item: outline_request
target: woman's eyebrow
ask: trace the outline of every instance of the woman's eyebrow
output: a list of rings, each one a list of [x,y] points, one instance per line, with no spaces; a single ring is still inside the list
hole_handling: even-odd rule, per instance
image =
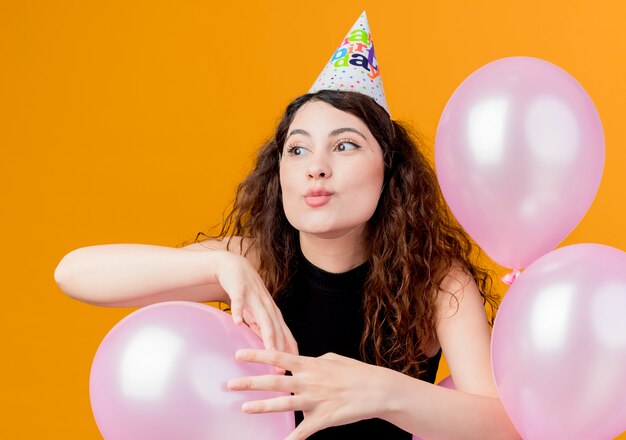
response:
[[[355,133],[362,137],[365,140],[367,140],[365,136],[359,131],[354,128],[348,127],[344,127],[342,128],[338,128],[334,130],[329,133],[329,137],[333,137],[346,132],[350,132]],[[294,129],[288,134],[287,139],[293,135],[298,134],[304,135],[310,137],[310,133],[305,130],[301,129]]]
[[[345,128],[339,128],[334,130],[330,132],[329,137],[333,137],[343,133],[346,132],[350,132],[358,134],[360,136],[365,140],[367,140],[365,136],[360,132],[357,130],[353,128],[347,127],[343,127]]]

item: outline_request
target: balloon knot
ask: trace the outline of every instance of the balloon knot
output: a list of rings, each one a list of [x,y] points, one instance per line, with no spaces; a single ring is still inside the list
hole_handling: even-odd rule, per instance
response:
[[[518,269],[512,269],[514,270],[510,273],[502,277],[502,281],[506,284],[510,286],[512,285],[521,273]]]

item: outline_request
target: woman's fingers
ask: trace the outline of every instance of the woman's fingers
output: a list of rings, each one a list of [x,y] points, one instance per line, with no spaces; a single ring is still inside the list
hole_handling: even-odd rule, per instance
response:
[[[264,303],[270,312],[272,318],[272,322],[275,324],[277,348],[280,351],[285,351],[294,354],[298,354],[297,345],[295,340],[291,332],[287,326],[279,309],[265,288],[264,290],[265,295],[262,297],[267,299]]]
[[[261,290],[259,294],[261,304],[265,307],[272,325],[274,327],[275,341],[275,348],[280,351],[285,351],[287,340],[285,334],[284,321],[282,320],[282,316],[278,308],[268,292],[263,285],[256,286]]]
[[[244,310],[243,318],[246,325],[262,340],[262,336],[259,324],[258,324],[253,315],[252,315],[246,310]]]
[[[240,361],[249,362],[260,363],[277,367],[291,371],[298,371],[303,359],[310,359],[303,356],[299,356],[287,353],[270,350],[246,349],[239,349],[235,354],[236,359]]]
[[[255,320],[254,322],[254,318],[248,315],[248,312],[245,312],[244,316],[246,317],[246,322],[249,328],[256,334],[259,339],[263,340],[263,336],[259,325]],[[275,367],[276,373],[281,375],[285,373],[285,370],[281,368],[277,367]]]
[[[259,326],[261,333],[261,338],[266,349],[276,349],[277,344],[276,341],[277,338],[274,320],[273,320],[268,311],[261,302],[259,299],[251,299],[249,306],[249,311],[253,318]]]
[[[262,291],[259,293],[255,292],[250,295],[250,312],[253,312],[252,308],[254,308],[254,316],[260,327],[263,335],[272,334],[272,345],[268,345],[268,340],[264,335],[262,338],[266,349],[275,349],[279,351],[290,351],[294,343],[288,340],[293,338],[285,324],[280,311],[264,286],[261,285],[256,287]]]
[[[312,417],[307,417],[306,414],[304,419],[289,436],[283,440],[302,440],[306,439],[313,434],[321,429],[321,427],[316,427],[314,422],[311,422]]]
[[[269,375],[263,375],[259,376],[242,377],[229,380],[227,384],[229,389],[238,391],[245,390],[259,390],[283,392],[294,392],[294,385],[293,376]]]
[[[298,355],[299,353],[295,339],[292,333],[286,324],[280,311],[276,308],[278,316],[280,320],[282,332],[285,341],[284,344],[284,349],[282,350],[295,355]]]
[[[247,402],[242,405],[242,411],[249,414],[260,413],[293,411],[298,409],[297,396],[283,396],[271,399]]]
[[[264,348],[297,353],[297,348],[293,336],[285,324],[281,313],[257,272],[244,257],[228,254],[220,266],[220,273],[219,280],[222,286],[229,296],[233,322],[238,325],[244,322],[262,339]]]
[[[231,294],[231,304],[230,304],[233,321],[237,326],[243,323],[243,308],[244,302],[242,297],[238,296],[234,297]]]

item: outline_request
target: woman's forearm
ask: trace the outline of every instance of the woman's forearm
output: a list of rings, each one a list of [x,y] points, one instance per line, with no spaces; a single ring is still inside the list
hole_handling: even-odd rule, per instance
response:
[[[381,401],[381,413],[380,417],[424,439],[478,439],[482,440],[493,439],[520,439],[520,438],[504,409],[499,398],[466,393],[437,386],[399,373],[388,369],[386,374],[382,375],[384,395]]]
[[[213,301],[225,301],[229,298],[221,288],[216,278],[216,269],[220,254],[227,251],[214,250],[200,251],[191,251],[179,248],[138,244],[113,244],[79,248],[65,255],[55,270],[55,280],[63,292],[75,299],[95,305],[128,307],[141,306],[156,302],[170,300]]]

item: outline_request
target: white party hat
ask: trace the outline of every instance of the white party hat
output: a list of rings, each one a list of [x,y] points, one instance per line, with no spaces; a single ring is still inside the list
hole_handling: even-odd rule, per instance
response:
[[[363,11],[335,52],[308,92],[312,93],[322,90],[337,90],[358,92],[370,96],[390,114],[386,101],[378,64],[375,54],[374,45],[365,11]]]

